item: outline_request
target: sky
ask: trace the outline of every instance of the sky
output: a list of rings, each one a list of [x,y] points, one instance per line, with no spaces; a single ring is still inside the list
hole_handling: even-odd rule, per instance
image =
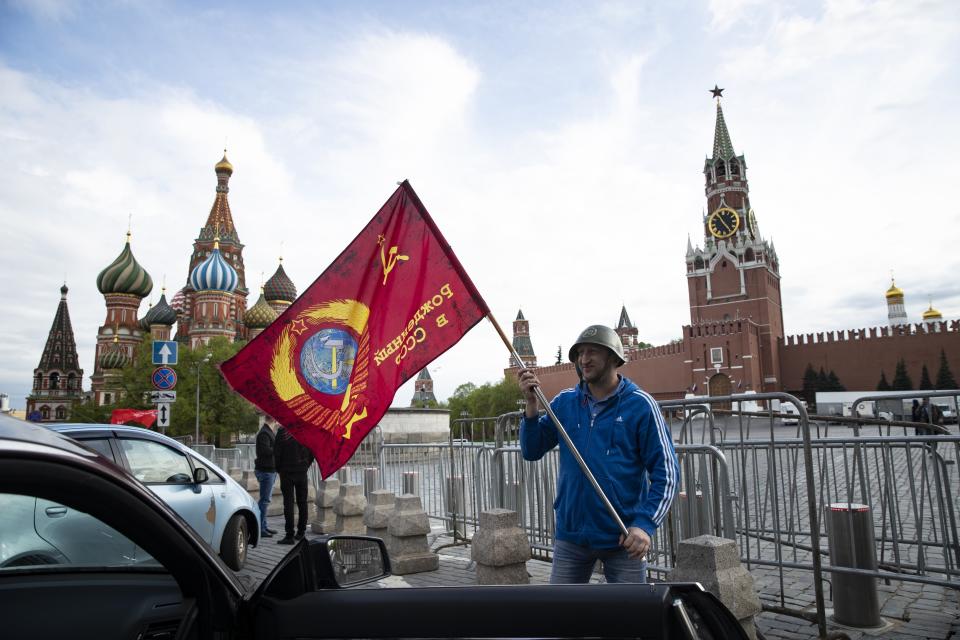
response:
[[[787,335],[887,324],[884,293],[893,272],[914,323],[931,302],[949,320],[960,317],[957,185],[960,99],[960,4],[951,0],[782,2],[723,0],[640,2],[219,2],[0,0],[0,300],[0,391],[22,409],[65,283],[87,390],[97,330],[106,315],[95,277],[121,252],[130,221],[134,255],[156,282],[149,300],[185,284],[191,247],[211,208],[216,180],[213,169],[225,146],[234,169],[229,196],[251,290],[276,270],[278,258],[302,292],[354,237],[404,178],[410,181],[505,331],[522,308],[540,364],[551,364],[589,323],[615,324],[624,305],[644,341],[660,345],[678,337],[690,319],[684,257],[688,240],[703,245],[703,160],[712,150],[716,107],[708,88],[725,87],[722,105],[735,150],[746,157],[752,201],[762,235],[777,246]],[[500,379],[509,354],[486,320],[430,366],[438,398],[445,399],[463,382],[480,384]],[[398,390],[394,405],[408,405],[413,381]]]

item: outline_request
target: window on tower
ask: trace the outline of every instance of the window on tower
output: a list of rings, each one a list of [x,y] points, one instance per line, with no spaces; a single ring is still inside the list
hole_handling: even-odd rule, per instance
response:
[[[740,176],[740,168],[739,163],[735,161],[731,161],[730,166],[730,174],[734,176]]]
[[[724,162],[720,161],[715,165],[715,169],[716,175],[718,180],[722,180],[726,178],[726,167]]]

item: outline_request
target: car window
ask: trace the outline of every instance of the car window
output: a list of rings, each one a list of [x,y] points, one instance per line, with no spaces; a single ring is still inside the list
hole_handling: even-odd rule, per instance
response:
[[[175,483],[180,484],[192,482],[192,471],[185,455],[165,445],[156,442],[134,439],[119,439],[120,447],[128,462],[132,474],[139,480],[147,484],[154,483]]]
[[[222,474],[213,467],[194,456],[191,456],[194,466],[198,468],[203,468],[207,470],[208,476],[207,484],[223,484],[225,481]]]
[[[62,569],[100,567],[140,567],[159,566],[155,559],[124,536],[98,519],[81,511],[30,495],[0,493],[0,563],[0,572],[35,568]]]
[[[110,446],[109,438],[96,438],[94,439],[81,439],[80,441],[85,445],[95,450],[110,460],[114,460],[114,456]]]

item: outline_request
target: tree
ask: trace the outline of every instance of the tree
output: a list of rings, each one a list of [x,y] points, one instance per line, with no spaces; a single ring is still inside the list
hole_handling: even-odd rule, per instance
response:
[[[897,363],[894,378],[891,386],[892,390],[901,391],[908,391],[913,390],[913,383],[907,371],[905,362],[903,358],[900,358]]]
[[[562,351],[561,346],[558,345],[558,347],[556,355],[556,360],[555,364],[558,365],[562,364]]]
[[[950,369],[944,350],[941,348],[941,353],[939,369],[937,374],[936,383],[936,389],[942,390],[947,389],[955,389],[959,387]]]
[[[885,376],[885,372],[881,370],[881,376],[880,380],[877,385],[876,390],[879,391],[891,391],[891,386],[887,380]]]
[[[817,391],[825,391],[829,390],[829,379],[827,374],[825,371],[823,366],[821,366],[817,374],[817,385],[818,383]]]
[[[182,344],[179,350],[179,363],[173,367],[178,374],[177,401],[171,407],[171,425],[166,431],[167,435],[176,436],[194,435],[196,421],[196,393],[198,381],[200,386],[200,417],[201,439],[212,440],[217,446],[226,445],[234,433],[255,431],[257,427],[257,414],[253,405],[231,390],[220,374],[217,365],[235,355],[246,343],[238,342],[231,343],[224,338],[213,338],[208,345],[191,349]],[[108,421],[110,411],[116,407],[147,409],[156,407],[149,401],[149,392],[154,390],[151,380],[153,370],[151,341],[146,340],[140,347],[133,362],[122,370],[118,385],[120,392],[114,405],[86,410],[81,414],[103,422]],[[107,419],[99,419],[105,410]],[[196,376],[199,369],[199,382]]]
[[[831,369],[827,377],[828,382],[828,386],[827,390],[832,391],[846,391],[845,386],[841,384],[838,377],[832,369]]]
[[[455,427],[454,422],[464,417],[478,418],[493,417],[518,410],[521,395],[517,381],[513,376],[508,376],[496,383],[486,383],[478,387],[472,383],[465,383],[459,386],[449,400],[451,426]],[[454,437],[473,437],[466,432],[455,429]],[[484,436],[492,436],[491,431]]]
[[[803,379],[802,395],[809,405],[815,404],[816,398],[816,393],[820,388],[817,372],[809,362],[804,374]]]
[[[931,390],[934,388],[930,378],[927,366],[923,363],[920,382],[918,388],[920,390]]]

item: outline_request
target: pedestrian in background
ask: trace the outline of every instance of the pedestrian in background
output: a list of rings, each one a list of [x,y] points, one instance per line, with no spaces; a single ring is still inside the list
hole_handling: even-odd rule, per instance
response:
[[[274,456],[275,434],[277,424],[272,418],[265,416],[261,428],[256,438],[255,476],[259,486],[259,498],[258,503],[261,519],[261,537],[272,537],[276,532],[267,526],[267,512],[276,478],[276,466]]]
[[[288,430],[281,426],[276,435],[274,454],[277,471],[280,477],[280,484],[283,500],[285,527],[285,537],[277,541],[278,544],[291,544],[304,537],[308,520],[308,495],[307,472],[314,459],[312,452],[293,437]],[[294,526],[294,501],[297,509],[296,530]]]

